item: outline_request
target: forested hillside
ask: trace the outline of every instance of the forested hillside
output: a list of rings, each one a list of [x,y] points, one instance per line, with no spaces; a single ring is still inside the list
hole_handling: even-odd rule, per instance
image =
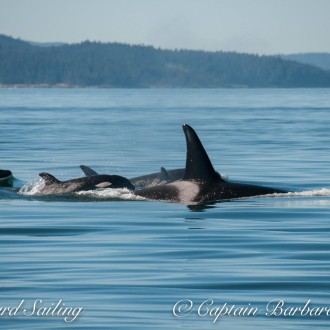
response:
[[[163,50],[145,46],[136,46],[114,43],[84,42],[77,44],[68,44],[43,47],[2,35],[0,35],[0,86],[17,85],[73,86],[86,87],[90,86],[127,88],[178,87],[201,87],[205,88],[214,87],[330,87],[330,73],[312,66],[282,59],[278,57],[250,55],[231,52],[212,52],[181,50]]]

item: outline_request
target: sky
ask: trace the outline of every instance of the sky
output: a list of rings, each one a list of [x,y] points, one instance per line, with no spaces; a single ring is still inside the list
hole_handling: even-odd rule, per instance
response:
[[[78,43],[86,40],[95,41],[150,45],[168,49],[192,49],[214,51],[232,51],[259,54],[283,54],[309,52],[330,52],[330,0],[0,0],[0,33],[25,40],[40,42],[55,42]]]

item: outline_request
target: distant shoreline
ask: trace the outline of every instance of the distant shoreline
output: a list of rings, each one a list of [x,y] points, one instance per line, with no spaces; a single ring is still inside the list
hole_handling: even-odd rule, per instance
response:
[[[315,88],[330,87],[330,71],[324,70],[313,65],[303,64],[293,60],[286,60],[276,56],[263,56],[231,52],[215,52],[180,50],[163,50],[145,46],[133,46],[125,44],[89,42],[59,46],[42,47],[0,34],[0,88],[133,88],[163,88],[275,88]]]
[[[246,86],[234,86],[212,87],[176,87],[168,86],[164,87],[160,86],[142,87],[128,87],[106,86],[88,86],[70,85],[58,84],[54,85],[40,84],[14,84],[12,85],[0,84],[0,89],[156,89],[213,89],[256,89],[258,88],[253,88]],[[275,88],[279,88],[277,87],[257,87],[260,88],[269,88],[267,89]]]
[[[330,89],[330,87],[280,87],[276,86],[272,87],[261,87],[239,86],[233,86],[211,87],[168,87],[170,86],[164,87],[159,86],[149,87],[126,87],[104,86],[85,86],[62,84],[57,84],[53,85],[45,84],[14,84],[10,85],[4,84],[0,84],[0,89],[155,89],[153,90],[162,89]]]
[[[65,84],[57,84],[53,85],[47,84],[0,84],[0,88],[4,89],[9,88],[18,88],[16,89],[23,88],[64,88],[83,88],[85,87]]]

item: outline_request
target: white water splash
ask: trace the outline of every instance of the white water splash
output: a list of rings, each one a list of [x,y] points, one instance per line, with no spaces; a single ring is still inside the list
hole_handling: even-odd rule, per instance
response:
[[[45,185],[45,181],[40,177],[38,177],[34,179],[29,181],[22,186],[18,192],[19,194],[26,195],[38,195],[42,189]]]
[[[324,188],[320,188],[322,189],[315,190],[296,192],[292,192],[259,196],[260,198],[264,197],[269,198],[273,198],[272,202],[272,206],[288,208],[287,207],[293,208],[310,207],[326,207],[330,206],[330,189]]]
[[[88,197],[92,199],[121,200],[144,200],[146,199],[140,196],[137,196],[130,190],[126,188],[122,188],[116,189],[107,188],[105,189],[101,189],[85,191],[76,192],[75,194],[79,196],[83,196]]]
[[[297,192],[279,193],[272,194],[269,196],[284,197],[311,197],[326,196],[330,196],[330,189],[324,188],[320,188],[322,189],[306,191]]]

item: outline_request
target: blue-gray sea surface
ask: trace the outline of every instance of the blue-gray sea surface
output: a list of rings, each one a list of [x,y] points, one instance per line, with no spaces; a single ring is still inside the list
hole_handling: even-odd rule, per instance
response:
[[[170,169],[184,167],[186,147],[181,124],[188,123],[197,131],[216,169],[231,180],[250,182],[298,192],[276,196],[239,199],[196,208],[174,203],[139,200],[107,192],[70,199],[19,194],[11,189],[0,189],[0,326],[4,329],[282,329],[329,329],[330,291],[330,89],[268,89],[262,90],[234,89],[194,90],[26,89],[0,89],[0,169],[11,169],[16,179],[15,185],[35,184],[39,172],[50,172],[61,180],[83,176],[78,165],[87,165],[101,173],[122,175],[128,178],[159,171],[161,166]],[[253,308],[257,313],[239,316],[239,307],[241,311]],[[78,306],[84,310],[73,320],[73,314],[79,312]],[[227,309],[232,308],[231,316],[223,315]]]

